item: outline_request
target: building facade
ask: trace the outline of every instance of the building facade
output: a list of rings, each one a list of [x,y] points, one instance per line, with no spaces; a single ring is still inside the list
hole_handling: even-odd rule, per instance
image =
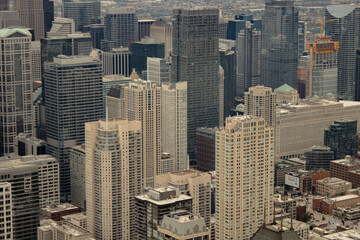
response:
[[[321,168],[328,171],[330,168],[330,164],[331,160],[334,160],[334,153],[331,149],[331,148],[324,146],[313,146],[309,151],[305,152],[306,164],[306,170],[317,170]]]
[[[202,171],[215,171],[215,134],[218,129],[217,127],[213,128],[207,128],[203,127],[197,129],[196,138],[196,157],[197,163],[196,168]]]
[[[0,198],[2,199],[0,202],[0,207],[4,210],[2,211],[2,215],[0,218],[0,223],[3,227],[2,228],[2,232],[0,233],[0,237],[5,240],[9,240],[13,239],[13,215],[12,210],[13,212],[12,205],[12,195],[11,184],[8,182],[0,182]]]
[[[156,83],[160,84],[161,83],[166,83],[170,82],[170,63],[167,62],[166,59],[162,58],[148,57],[147,60],[147,80]]]
[[[77,31],[81,32],[84,30],[84,26],[91,24],[93,24],[100,23],[101,11],[101,3],[95,0],[89,0],[85,1],[64,1],[63,4],[62,9],[63,17],[73,19],[75,23],[75,31]]]
[[[234,108],[235,107],[236,75],[236,53],[234,50],[228,49],[224,49],[220,48],[219,50],[220,54],[220,64],[224,71],[224,85],[223,89],[224,95],[224,105],[223,103],[224,114],[219,116],[222,122],[226,117],[230,116],[230,110]]]
[[[172,26],[166,21],[162,19],[155,21],[150,27],[150,38],[155,39],[155,41],[166,44],[165,45],[165,58],[169,58],[172,51]]]
[[[101,52],[101,58],[103,65],[103,74],[106,75],[123,75],[127,77],[131,74],[131,68],[132,70],[131,61],[131,53],[128,47],[122,47],[120,48],[114,48],[110,51],[106,52]]]
[[[86,200],[85,189],[86,188],[85,181],[85,145],[80,145],[73,147],[70,151],[70,173],[71,199],[71,203],[83,209],[85,209],[86,204]]]

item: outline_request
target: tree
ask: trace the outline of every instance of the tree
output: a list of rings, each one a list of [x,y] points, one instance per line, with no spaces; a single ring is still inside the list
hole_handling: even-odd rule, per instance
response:
[[[301,221],[305,222],[309,222],[307,221],[311,220],[312,216],[311,213],[307,212],[306,212],[302,214],[301,217]]]

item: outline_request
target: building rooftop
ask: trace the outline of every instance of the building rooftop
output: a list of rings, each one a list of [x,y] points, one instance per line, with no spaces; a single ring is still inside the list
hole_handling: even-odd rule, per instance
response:
[[[51,213],[61,212],[63,211],[75,209],[79,209],[80,208],[76,206],[69,203],[64,203],[54,206],[48,206],[40,209],[43,211]]]
[[[48,155],[44,154],[46,155],[41,155],[33,156],[35,155],[19,156],[15,156],[11,157],[7,156],[3,157],[0,157],[0,168],[6,167],[9,166],[14,166],[27,165],[31,165],[33,164],[38,166],[39,165],[48,163],[50,161],[57,161],[55,158],[50,155]]]
[[[32,34],[26,29],[22,28],[2,28],[4,29],[0,29],[0,37],[7,37],[11,35],[16,33],[20,33],[29,37],[30,35],[30,38]]]
[[[275,91],[286,92],[290,92],[294,90],[296,90],[287,84],[285,84],[275,89]]]
[[[360,163],[359,159],[351,157],[352,156],[345,156],[345,158],[344,159],[340,159],[331,161],[331,162],[344,165],[349,166],[359,165]]]
[[[187,195],[179,194],[179,190],[176,188],[169,186],[170,187],[165,187],[153,189],[148,190],[148,193],[135,197],[143,201],[148,201],[156,205],[165,205],[175,203],[179,201],[189,200],[193,198]]]
[[[348,200],[356,198],[359,198],[360,196],[358,195],[351,194],[342,196],[336,197],[335,197],[328,199],[334,202],[345,201],[343,200]]]
[[[338,178],[332,177],[327,177],[329,178],[325,178],[317,181],[317,183],[321,183],[333,186],[338,185],[348,185],[352,183],[349,182]]]
[[[59,55],[56,57],[54,57],[53,62],[53,64],[67,65],[78,64],[88,63],[92,62],[96,62],[101,63],[92,59],[94,58],[88,55],[79,55],[71,56]]]

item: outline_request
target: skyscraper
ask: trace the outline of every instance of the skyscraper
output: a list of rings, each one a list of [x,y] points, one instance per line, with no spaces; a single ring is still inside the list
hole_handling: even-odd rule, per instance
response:
[[[145,19],[141,20],[138,20],[138,39],[136,40],[140,41],[145,37],[150,37],[150,29],[151,25],[155,22],[155,20],[149,19]]]
[[[197,8],[193,9],[176,9],[172,12],[174,16],[173,29],[172,76],[171,81],[176,82],[183,81],[188,83],[188,152],[191,158],[195,158],[195,141],[196,129],[203,126],[214,127],[218,125],[219,119],[219,86],[220,82],[219,71],[219,65],[220,63],[218,45],[218,32],[219,10],[214,8]]]
[[[105,52],[101,52],[101,57],[103,65],[103,74],[106,75],[122,75],[128,77],[131,73],[131,53],[128,47],[121,47],[119,48],[114,48],[110,51]]]
[[[0,11],[5,11],[9,10],[9,0],[0,0]]]
[[[170,63],[167,62],[166,59],[162,58],[158,58],[148,57],[147,60],[147,80],[158,84],[163,83],[170,82]]]
[[[70,189],[70,172],[69,153],[71,148],[77,145],[84,143],[85,137],[85,122],[95,121],[103,117],[103,113],[102,76],[102,71],[101,62],[93,61],[91,57],[83,56],[61,56],[56,57],[52,62],[45,63],[44,68],[44,81],[47,87],[45,94],[46,100],[45,106],[46,108],[46,125],[47,131],[48,153],[58,159],[60,164],[60,180],[61,200],[65,201],[69,199]]]
[[[295,7],[293,1],[285,0],[268,0],[265,5],[265,12],[263,17],[262,40],[261,69],[261,83],[268,87],[275,89],[284,84],[287,84],[294,88],[297,88],[297,74],[298,52],[298,11]]]
[[[349,100],[353,100],[355,94],[354,90],[355,72],[355,50],[359,47],[360,41],[359,43],[360,31],[359,33],[360,21],[359,16],[360,12],[360,8],[358,7],[347,5],[330,5],[325,8],[325,31],[326,35],[331,36],[333,41],[339,41],[340,45],[338,55],[338,96],[343,99]]]
[[[13,29],[0,29],[0,42],[3,47],[0,50],[0,73],[1,77],[0,84],[0,110],[0,137],[0,156],[14,152],[15,137],[20,133],[25,133],[34,136],[34,122],[33,103],[32,99],[33,89],[31,73],[31,45],[31,34],[28,30],[17,28]]]
[[[243,97],[245,92],[250,88],[260,84],[261,58],[261,32],[250,28],[246,28],[240,31],[238,35],[238,43],[237,52],[238,50],[237,59],[237,65],[236,88],[236,96]]]
[[[54,19],[54,13],[53,2],[49,0],[13,0],[13,6],[14,10],[18,12],[20,20],[20,25],[25,27],[34,28],[35,40],[40,40],[40,38],[45,37],[47,31],[50,31],[52,22]]]
[[[72,34],[75,33],[75,23],[73,19],[69,18],[55,18],[55,20],[53,21],[51,30],[48,32],[47,37],[52,38],[50,37],[63,36],[68,36],[68,34]]]
[[[215,232],[217,240],[237,239],[242,240],[249,239],[264,222],[264,213],[266,218],[265,222],[270,222],[273,210],[274,164],[274,129],[268,126],[263,118],[250,116],[235,116],[226,119],[225,127],[216,132],[216,174],[216,223]]]
[[[110,9],[108,13],[105,15],[104,22],[104,39],[102,42],[102,50],[108,51],[114,48],[123,47],[129,47],[131,42],[137,41],[138,37],[138,21],[135,10],[131,8],[117,8],[113,9]]]
[[[83,31],[84,26],[91,24],[95,24],[100,23],[101,11],[101,4],[99,1],[93,0],[89,0],[87,1],[63,1],[63,7],[62,11],[64,19],[65,18],[70,18],[74,20],[75,24],[75,31]]]
[[[99,121],[86,123],[86,151],[85,169],[86,171],[86,206],[88,221],[89,231],[93,233],[96,239],[135,239],[135,196],[140,194],[143,186],[142,170],[142,144],[141,123],[138,121],[130,121],[122,119],[103,119]]]
[[[235,107],[235,103],[236,81],[236,53],[234,50],[230,49],[221,49],[219,50],[220,54],[220,64],[224,70],[224,116],[219,116],[224,119],[226,117],[230,115],[230,109],[232,109]]]
[[[172,26],[166,21],[162,19],[155,21],[150,27],[150,38],[154,39],[158,42],[160,42],[165,44],[165,58],[169,57],[172,51]]]
[[[245,99],[244,103],[245,107],[245,114],[255,116],[262,117],[265,121],[268,126],[275,126],[276,122],[276,94],[272,92],[271,88],[266,87],[262,86],[250,87],[249,91],[245,93]]]

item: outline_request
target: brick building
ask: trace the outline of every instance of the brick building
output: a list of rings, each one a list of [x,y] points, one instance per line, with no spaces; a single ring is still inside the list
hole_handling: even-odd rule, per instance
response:
[[[360,200],[360,196],[351,194],[350,195],[346,195],[332,198],[326,198],[328,197],[322,198],[317,198],[313,199],[313,209],[317,211],[322,212],[326,214],[332,214],[332,213],[335,208],[342,207],[351,207],[351,208],[355,207]]]

